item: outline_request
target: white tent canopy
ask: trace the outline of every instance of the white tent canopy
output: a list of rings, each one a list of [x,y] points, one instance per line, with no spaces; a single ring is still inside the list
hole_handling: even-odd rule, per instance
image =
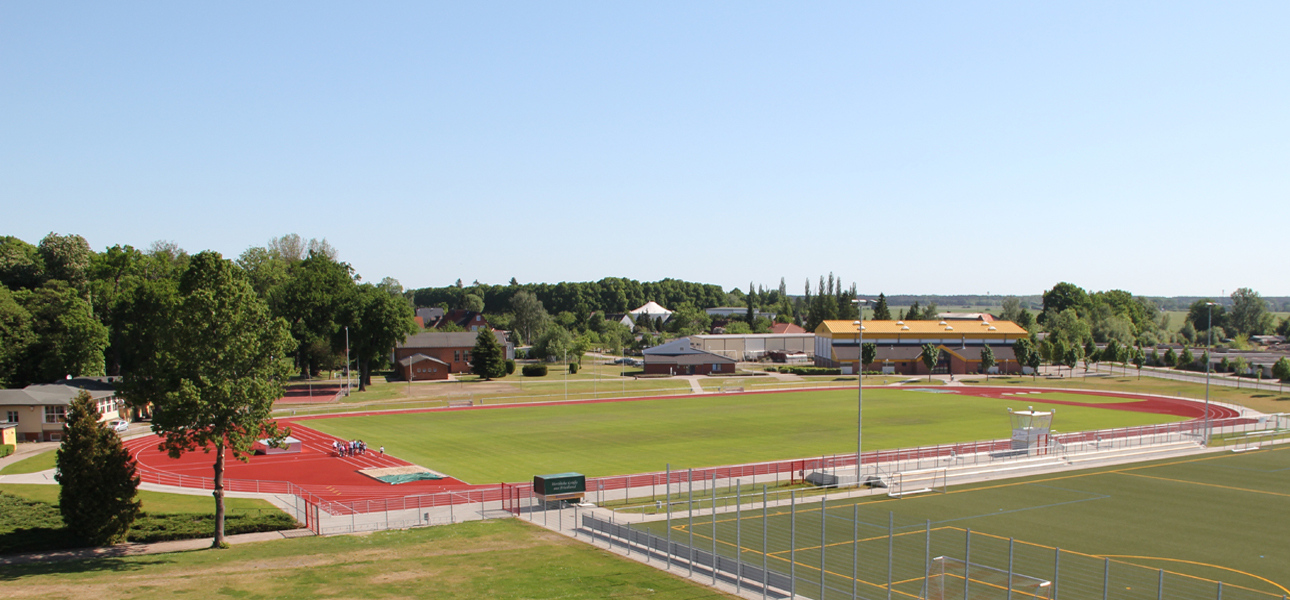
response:
[[[653,301],[650,301],[638,308],[627,313],[636,319],[643,314],[647,315],[651,318],[663,317],[665,321],[673,312],[665,308]]]

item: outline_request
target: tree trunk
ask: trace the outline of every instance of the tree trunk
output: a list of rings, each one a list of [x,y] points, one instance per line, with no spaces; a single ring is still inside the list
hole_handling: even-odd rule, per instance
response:
[[[224,445],[222,440],[216,444],[216,461],[214,467],[214,488],[213,493],[216,503],[214,534],[212,548],[219,548],[224,544],[225,512],[223,479],[224,471]]]
[[[359,371],[358,375],[359,385],[358,391],[362,392],[366,390],[366,385],[367,361],[360,359],[358,362]]]

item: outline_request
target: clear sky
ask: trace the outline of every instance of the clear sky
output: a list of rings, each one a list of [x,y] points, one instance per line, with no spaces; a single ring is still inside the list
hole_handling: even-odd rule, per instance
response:
[[[1093,291],[1117,288],[1144,295],[1217,295],[1245,285],[1267,296],[1290,295],[1285,238],[1290,205],[1290,6],[1287,2],[653,2],[365,2],[12,2],[0,3],[0,232],[35,243],[48,232],[83,234],[95,249],[170,239],[191,252],[212,248],[231,257],[284,233],[328,239],[367,281],[392,275],[407,287],[447,285],[459,278],[490,283],[670,277],[744,288],[750,280],[773,288],[785,276],[791,292],[831,270],[866,293],[1034,294],[1064,279]]]

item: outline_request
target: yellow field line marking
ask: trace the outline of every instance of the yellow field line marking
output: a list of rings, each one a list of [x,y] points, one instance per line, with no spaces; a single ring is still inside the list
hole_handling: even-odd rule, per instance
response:
[[[1285,594],[1290,595],[1290,590],[1283,586],[1269,579],[1251,573],[1228,567],[1195,561],[1160,557],[1125,555],[1104,555],[1104,558],[1121,559],[1140,559],[1182,563],[1206,567],[1239,574],[1262,581],[1279,589]],[[1213,580],[1188,574],[1165,571],[1172,574],[1208,582],[1217,583]],[[1224,584],[1252,591],[1259,591],[1233,584]],[[1134,565],[1146,568],[1150,568],[1143,565]]]
[[[1218,488],[1227,490],[1245,492],[1277,496],[1282,497],[1290,497],[1290,494],[1229,486],[1225,485],[1208,483],[1156,476],[1134,473],[1119,473],[1124,475],[1172,482],[1193,485]]]

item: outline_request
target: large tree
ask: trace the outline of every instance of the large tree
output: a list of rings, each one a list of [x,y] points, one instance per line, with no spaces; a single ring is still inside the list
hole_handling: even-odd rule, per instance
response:
[[[131,525],[139,513],[141,504],[136,498],[139,481],[133,460],[117,435],[100,422],[96,403],[87,392],[81,391],[72,402],[63,429],[63,440],[56,453],[56,481],[61,485],[59,493],[59,509],[65,524],[79,539],[92,545],[108,545],[123,541]]]
[[[489,380],[506,376],[506,362],[504,350],[493,332],[486,329],[482,329],[477,332],[476,342],[471,352],[471,372],[484,379]]]
[[[550,317],[543,305],[533,293],[524,290],[516,292],[511,298],[510,305],[514,315],[513,324],[523,343],[533,344],[546,328],[550,321]]]
[[[31,317],[30,326],[33,336],[15,378],[18,384],[43,383],[68,377],[104,375],[104,351],[108,342],[108,330],[94,315],[91,305],[66,283],[60,280],[51,280],[37,289],[20,291],[14,296]]]
[[[282,396],[282,383],[289,375],[291,364],[283,359],[294,346],[285,320],[271,316],[265,303],[256,295],[242,271],[213,251],[196,254],[180,279],[177,300],[155,324],[163,329],[140,336],[154,344],[125,376],[121,392],[134,405],[152,404],[152,430],[162,437],[161,448],[176,458],[195,449],[214,453],[215,547],[224,546],[224,469],[227,450],[236,459],[245,460],[258,439],[279,439],[286,435],[270,418],[273,401]]]
[[[391,294],[387,289],[369,284],[359,285],[343,318],[348,330],[350,355],[357,360],[359,371],[359,391],[364,391],[371,382],[371,364],[392,352],[393,347],[408,335],[417,332],[411,308],[402,296]],[[344,336],[343,330],[337,335]]]
[[[1232,309],[1227,321],[1233,330],[1232,335],[1259,335],[1267,333],[1273,328],[1275,317],[1268,311],[1266,302],[1259,293],[1249,288],[1239,288],[1231,296],[1233,302]]]
[[[23,358],[35,339],[31,324],[31,315],[14,298],[10,291],[5,286],[0,286],[0,388],[17,387],[22,376],[20,372]]]
[[[862,365],[861,370],[862,372],[864,367],[872,364],[876,358],[877,348],[876,343],[866,343],[862,345],[861,352],[861,361]]]
[[[290,264],[287,280],[271,294],[271,303],[275,315],[285,318],[289,324],[291,333],[297,344],[295,349],[296,363],[302,375],[310,375],[318,369],[321,358],[308,352],[319,341],[331,344],[334,349],[344,349],[336,344],[344,310],[351,304],[355,288],[352,270],[348,264],[337,262],[328,256],[311,250],[307,258]]]
[[[1039,320],[1044,325],[1049,318],[1068,309],[1078,310],[1087,306],[1089,299],[1087,292],[1078,286],[1065,282],[1056,284],[1052,289],[1045,292],[1042,297],[1043,307]]]

